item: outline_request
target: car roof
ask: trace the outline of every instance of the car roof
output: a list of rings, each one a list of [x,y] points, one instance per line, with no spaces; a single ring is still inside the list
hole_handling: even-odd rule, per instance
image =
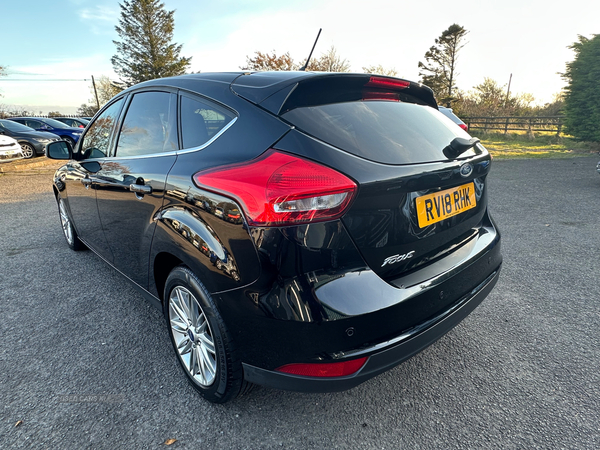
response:
[[[122,92],[130,92],[154,86],[159,87],[176,87],[201,93],[210,96],[218,90],[233,93],[272,112],[276,113],[289,92],[299,83],[312,79],[353,78],[366,78],[374,76],[384,78],[395,78],[372,74],[358,73],[323,72],[285,71],[257,72],[242,71],[234,72],[189,74],[147,81],[133,86]],[[429,105],[437,108],[433,93],[430,88],[419,83],[410,82],[411,93]]]
[[[12,117],[7,120],[18,119],[35,120],[41,120],[41,121],[49,119],[50,118],[40,117]],[[50,119],[52,119],[51,117]]]

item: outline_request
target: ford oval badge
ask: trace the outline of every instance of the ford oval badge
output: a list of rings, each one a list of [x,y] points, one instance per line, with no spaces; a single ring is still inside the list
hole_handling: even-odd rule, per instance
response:
[[[470,176],[473,172],[473,165],[470,163],[464,163],[460,168],[460,175],[465,178]]]

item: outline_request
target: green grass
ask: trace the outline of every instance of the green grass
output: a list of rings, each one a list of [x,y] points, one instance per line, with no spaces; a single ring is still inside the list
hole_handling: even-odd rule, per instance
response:
[[[554,133],[536,133],[533,140],[525,134],[509,133],[505,135],[502,133],[493,133],[477,135],[477,130],[473,130],[473,134],[480,138],[482,143],[490,152],[496,158],[502,159],[525,158],[560,158],[593,155],[600,150],[599,144],[577,141],[571,137],[567,136],[556,137]]]

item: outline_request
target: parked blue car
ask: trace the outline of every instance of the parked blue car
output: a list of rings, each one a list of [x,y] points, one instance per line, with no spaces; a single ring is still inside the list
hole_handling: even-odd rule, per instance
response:
[[[82,134],[83,129],[69,126],[59,121],[50,118],[30,117],[14,117],[8,119],[15,122],[20,123],[37,131],[41,131],[50,132],[58,136],[62,139],[70,143],[72,148]]]

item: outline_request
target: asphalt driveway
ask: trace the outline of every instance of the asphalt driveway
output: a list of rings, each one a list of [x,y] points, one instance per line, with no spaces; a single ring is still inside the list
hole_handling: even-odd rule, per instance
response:
[[[62,235],[48,174],[0,176],[0,448],[212,448],[235,449],[289,448],[408,449],[540,448],[599,449],[600,441],[600,178],[595,170],[597,156],[568,159],[495,161],[490,180],[490,208],[503,234],[504,271],[493,293],[460,325],[428,349],[394,369],[350,391],[332,394],[301,394],[261,388],[224,406],[204,403],[180,373],[163,318],[121,276],[90,252],[70,252]],[[178,440],[169,447],[163,443],[168,439]]]

